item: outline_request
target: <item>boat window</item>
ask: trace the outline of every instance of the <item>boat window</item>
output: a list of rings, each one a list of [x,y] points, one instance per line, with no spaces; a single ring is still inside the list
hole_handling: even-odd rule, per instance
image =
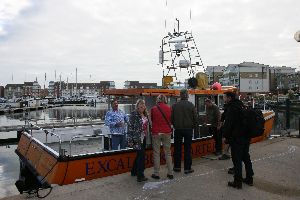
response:
[[[224,102],[223,95],[218,95],[218,104],[217,104],[220,109],[224,109]]]

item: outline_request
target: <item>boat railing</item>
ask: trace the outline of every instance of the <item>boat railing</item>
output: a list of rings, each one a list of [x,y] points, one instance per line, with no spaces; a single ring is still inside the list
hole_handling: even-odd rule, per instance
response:
[[[29,121],[27,121],[27,123],[30,127],[30,134],[32,137],[33,127],[34,127],[38,129],[39,130],[43,131],[46,135],[46,143],[47,141],[48,134],[50,134],[50,136],[54,136],[58,138],[59,146],[59,156],[64,155],[64,152],[62,148],[62,140],[60,135],[56,134],[52,131],[52,132],[38,126],[39,125],[34,124]]]
[[[100,134],[94,135],[96,134],[90,135],[85,135],[79,134],[72,137],[69,142],[69,156],[72,156],[72,143],[75,139],[84,138],[101,138],[102,142],[102,151],[104,151],[104,145],[105,137],[109,137],[110,138],[112,134],[111,133],[109,134]],[[108,140],[109,151],[110,149],[111,151],[110,146],[111,146],[110,144],[110,140]]]
[[[206,129],[204,135],[202,132],[202,128],[209,128],[211,125],[212,124],[208,124],[204,123],[203,124],[199,124],[198,127],[198,132],[196,133],[194,133],[194,139],[203,138],[211,137],[212,136],[208,134],[208,130]]]

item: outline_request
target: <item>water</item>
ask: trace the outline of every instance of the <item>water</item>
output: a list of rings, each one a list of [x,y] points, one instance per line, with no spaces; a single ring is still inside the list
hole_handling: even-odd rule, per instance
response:
[[[25,120],[29,119],[39,124],[57,123],[62,122],[60,123],[72,122],[75,118],[77,122],[85,122],[91,120],[102,120],[105,118],[105,114],[108,108],[107,104],[98,104],[97,107],[77,106],[71,106],[59,107],[43,110],[32,111],[28,113],[18,113],[0,116],[0,126],[19,125],[25,125]],[[14,184],[19,176],[19,161],[18,157],[15,153],[16,145],[11,145],[9,146],[0,146],[0,198],[14,195],[19,194]],[[0,139],[12,138],[16,138],[16,131],[10,132],[0,132]],[[129,112],[130,105],[119,105],[119,109],[120,109],[127,113]]]
[[[46,110],[42,111],[35,111],[28,113],[27,117],[25,113],[6,115],[8,116],[0,116],[0,126],[17,124],[22,126],[25,122],[23,121],[28,117],[39,124],[55,122],[66,122],[76,118],[80,121],[84,121],[92,118],[94,119],[103,120],[105,116],[107,109],[107,105],[103,104],[104,105],[98,105],[95,109],[94,107],[72,106],[60,107]],[[17,156],[14,152],[16,145],[11,145],[10,148],[4,146],[0,146],[0,198],[13,195],[18,194],[18,192],[14,184],[19,176],[19,161]],[[285,129],[285,113],[282,111],[276,111],[275,123],[273,127],[273,134],[279,134],[279,130],[280,131]],[[291,125],[291,129],[299,129],[298,118],[300,115],[300,113],[295,112],[291,112],[291,117],[290,121]],[[7,138],[16,137],[16,132],[0,132],[0,139]],[[130,105],[119,105],[119,108],[126,113],[130,113]]]
[[[274,110],[275,112],[275,119],[273,127],[271,134],[279,135],[283,133],[287,129],[286,126],[286,114],[284,111]],[[290,111],[290,129],[293,130],[299,130],[299,122],[300,112]]]
[[[1,198],[14,195],[19,193],[18,192],[14,184],[17,179],[18,179],[19,175],[19,161],[18,157],[14,152],[17,146],[16,145],[12,145],[8,148],[4,146],[0,146],[0,150],[1,154],[0,159],[0,198]]]

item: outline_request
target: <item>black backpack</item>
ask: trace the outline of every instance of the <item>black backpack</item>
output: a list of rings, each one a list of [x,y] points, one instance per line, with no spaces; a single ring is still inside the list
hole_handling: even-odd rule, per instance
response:
[[[263,135],[265,128],[264,130],[264,126],[265,120],[262,111],[258,109],[248,108],[243,108],[242,111],[242,124],[245,135],[251,138],[257,137]]]

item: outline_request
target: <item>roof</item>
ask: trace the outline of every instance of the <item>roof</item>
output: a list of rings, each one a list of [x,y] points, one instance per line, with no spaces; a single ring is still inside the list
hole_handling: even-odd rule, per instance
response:
[[[180,89],[144,89],[139,88],[135,89],[110,89],[105,91],[104,94],[105,95],[125,96],[158,96],[159,94],[163,94],[167,96],[179,96],[180,92]],[[206,94],[208,95],[221,94],[225,93],[227,91],[234,91],[238,90],[234,87],[230,86],[224,86],[223,85],[222,90],[211,90],[209,89],[205,90],[193,89],[189,89],[189,94]]]

